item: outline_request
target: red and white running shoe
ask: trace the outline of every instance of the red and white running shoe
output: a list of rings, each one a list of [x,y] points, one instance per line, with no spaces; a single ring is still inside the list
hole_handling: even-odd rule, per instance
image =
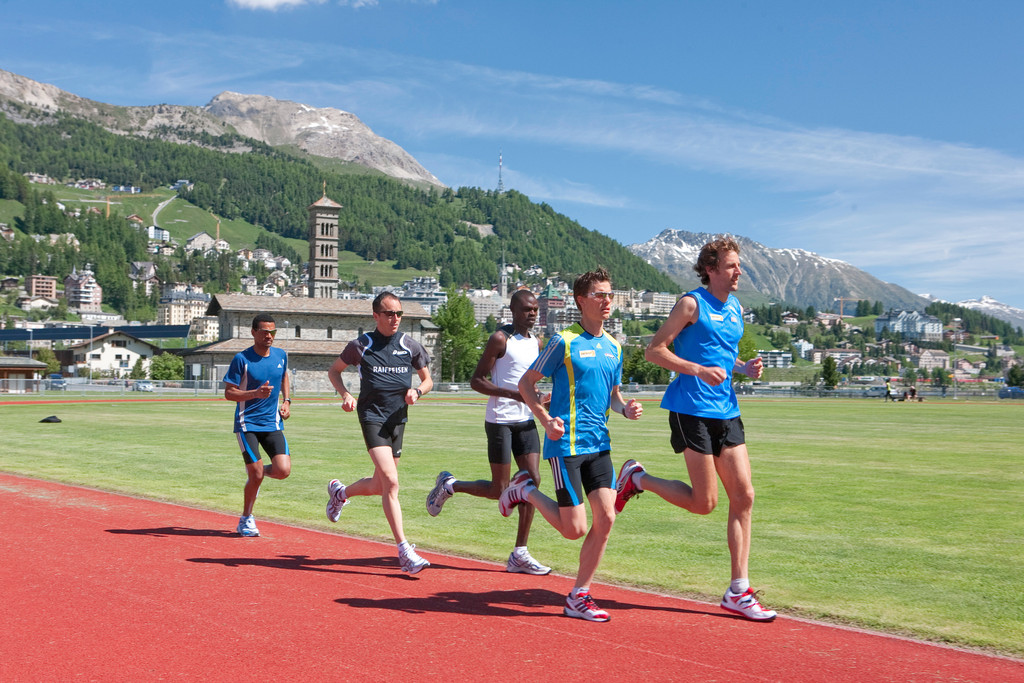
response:
[[[724,594],[721,604],[722,609],[754,621],[770,621],[776,618],[777,614],[774,610],[765,610],[757,599],[758,593],[749,587],[745,592],[738,594],[729,590]]]

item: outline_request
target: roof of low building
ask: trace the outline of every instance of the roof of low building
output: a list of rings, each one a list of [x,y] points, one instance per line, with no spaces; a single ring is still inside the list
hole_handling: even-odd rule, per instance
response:
[[[26,357],[8,356],[0,356],[0,368],[9,369],[23,368],[34,369],[42,369],[48,367],[47,363]]]
[[[213,298],[207,310],[206,315],[217,315],[222,311],[233,311],[249,313],[297,313],[368,317],[372,315],[372,301],[368,299],[331,299],[300,297],[266,297],[238,294],[216,294]],[[403,308],[406,319],[415,318],[429,318],[430,316],[422,306],[414,302],[403,302]]]

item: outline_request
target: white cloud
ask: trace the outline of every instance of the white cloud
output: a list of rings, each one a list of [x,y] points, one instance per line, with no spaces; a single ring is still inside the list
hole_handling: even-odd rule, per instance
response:
[[[227,0],[228,4],[244,9],[276,11],[283,8],[288,9],[295,7],[312,4],[315,5],[323,4],[328,0]]]

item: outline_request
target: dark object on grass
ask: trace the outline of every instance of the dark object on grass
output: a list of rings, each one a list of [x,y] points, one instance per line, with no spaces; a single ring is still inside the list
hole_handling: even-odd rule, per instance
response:
[[[60,423],[63,421],[55,415],[51,415],[39,421],[42,423]]]

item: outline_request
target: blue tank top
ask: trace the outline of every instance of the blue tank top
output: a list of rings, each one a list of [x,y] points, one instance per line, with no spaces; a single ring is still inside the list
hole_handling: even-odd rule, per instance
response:
[[[738,300],[732,295],[724,302],[713,296],[704,287],[686,293],[697,301],[699,316],[697,322],[683,329],[675,338],[673,350],[680,358],[706,366],[722,367],[728,372],[727,380],[714,387],[692,375],[680,374],[667,388],[660,406],[675,412],[698,417],[725,419],[737,417],[740,413],[736,396],[732,383],[732,374],[738,354],[738,343],[743,334],[742,308]]]

